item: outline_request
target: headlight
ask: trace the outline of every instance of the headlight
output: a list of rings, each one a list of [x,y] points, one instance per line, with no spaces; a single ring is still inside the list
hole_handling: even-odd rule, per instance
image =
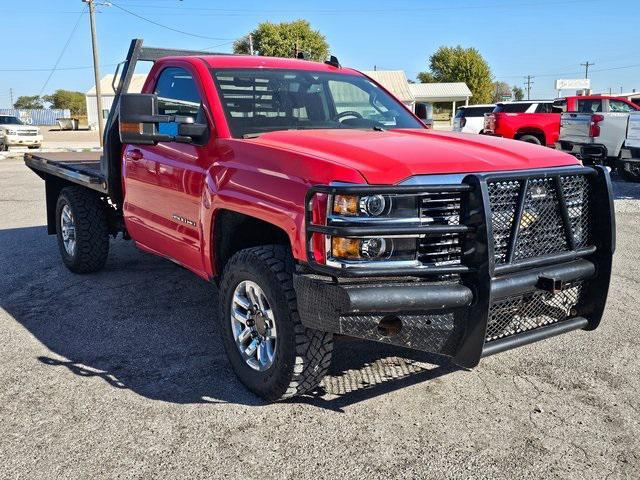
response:
[[[5,131],[6,136],[7,135],[16,135],[18,134],[17,130],[7,129]]]
[[[390,260],[403,261],[414,260],[416,256],[416,246],[417,238],[385,238],[381,237],[363,238],[331,237],[331,257],[337,260],[354,260],[367,261]]]
[[[418,218],[416,201],[416,197],[412,195],[386,195],[377,194],[373,195],[334,195],[331,211],[334,216],[342,217],[381,218],[386,218],[390,217],[409,220]]]

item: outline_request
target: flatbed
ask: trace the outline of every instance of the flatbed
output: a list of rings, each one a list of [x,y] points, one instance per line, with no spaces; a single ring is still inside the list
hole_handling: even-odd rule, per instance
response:
[[[24,158],[26,165],[38,174],[43,172],[73,183],[87,187],[102,193],[107,193],[107,183],[101,168],[101,152],[53,152],[49,153],[43,152],[41,153],[25,153]]]

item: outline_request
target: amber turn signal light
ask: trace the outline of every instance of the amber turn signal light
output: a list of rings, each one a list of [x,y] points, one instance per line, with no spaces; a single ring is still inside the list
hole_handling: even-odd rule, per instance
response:
[[[332,237],[332,255],[334,258],[347,259],[357,259],[361,258],[360,253],[361,239],[357,239],[340,237]]]
[[[359,200],[358,196],[352,195],[335,195],[333,203],[333,213],[339,215],[358,215],[358,206]]]

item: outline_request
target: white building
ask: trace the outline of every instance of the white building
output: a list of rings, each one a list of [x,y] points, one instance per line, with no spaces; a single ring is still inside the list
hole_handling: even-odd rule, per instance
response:
[[[452,106],[452,118],[455,114],[457,104],[461,104],[468,105],[469,99],[473,94],[464,82],[453,82],[451,83],[423,83],[409,84],[409,88],[416,102],[420,102],[432,104],[435,103],[447,103],[451,102]]]
[[[113,73],[103,77],[100,82],[103,110],[102,114],[105,121],[108,116],[112,104],[115,97],[115,93],[112,87]],[[96,94],[96,89],[94,85],[90,90],[86,92],[85,97],[87,112],[87,117],[89,128],[97,128],[98,118]],[[134,74],[128,92],[131,93],[140,93],[147,76],[146,74]]]

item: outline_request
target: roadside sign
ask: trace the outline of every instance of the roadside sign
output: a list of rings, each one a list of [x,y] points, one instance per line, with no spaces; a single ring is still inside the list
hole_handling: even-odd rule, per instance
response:
[[[501,100],[502,101],[510,101],[512,99],[512,95],[510,94],[508,95],[502,95]]]
[[[590,89],[590,79],[557,79],[555,82],[555,89],[558,90],[569,89],[573,90],[586,89],[586,90]]]

